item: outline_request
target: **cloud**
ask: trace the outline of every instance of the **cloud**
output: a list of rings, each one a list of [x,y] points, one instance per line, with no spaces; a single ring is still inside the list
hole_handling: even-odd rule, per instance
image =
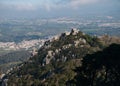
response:
[[[48,11],[50,11],[52,7],[52,6],[48,4],[44,4],[44,8]]]
[[[31,11],[40,9],[48,11],[51,11],[55,9],[59,10],[60,9],[71,9],[75,10],[73,9],[78,9],[82,6],[89,6],[96,3],[98,4],[98,2],[103,3],[105,2],[106,3],[110,2],[109,3],[113,0],[0,0],[0,9],[12,9],[20,11],[25,10]],[[119,0],[114,0],[117,1]],[[2,2],[2,6],[1,4]]]
[[[42,1],[44,2],[43,5],[44,8],[47,8],[45,9],[49,11],[53,9],[58,9],[58,8],[60,9],[63,8],[61,9],[66,8],[70,8],[74,9],[75,8],[79,8],[81,6],[85,5],[89,5],[97,2],[101,0],[52,0],[54,1],[47,0]]]
[[[100,0],[70,0],[72,1],[68,4],[74,8],[76,8],[80,6],[93,4],[94,3],[98,2]]]
[[[36,6],[30,3],[23,3],[21,4],[16,4],[12,6],[15,7],[16,10],[25,10],[30,11],[28,10],[32,11],[30,10],[36,10],[38,8],[34,7]]]
[[[0,9],[7,10],[14,10],[23,11],[21,10],[26,11],[36,10],[37,8],[37,6],[31,3],[23,3],[25,2],[19,3],[12,3],[14,2],[8,3],[9,2],[3,3],[1,1],[0,5]]]
[[[67,7],[67,5],[62,3],[65,1],[59,0],[52,0],[54,1],[48,0],[44,0],[43,3],[38,5],[38,8],[42,8],[48,11],[50,11],[54,9],[58,9],[62,8]]]
[[[0,4],[1,2],[2,4],[0,7],[1,8],[11,9],[20,10],[20,11],[23,10],[30,10],[28,11],[33,10],[40,9],[40,8],[44,9],[48,11],[51,11],[53,9],[57,9],[72,8],[77,8],[83,5],[85,5],[97,2],[98,1],[100,0],[0,0]]]

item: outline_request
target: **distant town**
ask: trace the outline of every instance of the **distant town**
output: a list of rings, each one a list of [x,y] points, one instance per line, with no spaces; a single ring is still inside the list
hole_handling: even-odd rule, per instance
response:
[[[28,40],[23,40],[23,41],[19,43],[11,42],[0,42],[0,49],[7,50],[18,50],[23,49],[27,50],[33,47],[34,47],[38,46],[39,48],[44,44],[45,40],[43,39],[39,39],[37,40],[36,38],[35,40],[31,40],[27,41]]]

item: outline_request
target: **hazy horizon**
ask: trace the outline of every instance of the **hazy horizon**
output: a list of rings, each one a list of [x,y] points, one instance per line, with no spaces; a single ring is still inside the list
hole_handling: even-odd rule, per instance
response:
[[[120,10],[120,0],[0,0],[0,18],[39,18],[37,17],[41,18],[58,17],[72,17],[81,16],[98,15],[109,15],[116,16],[116,14],[119,18]]]

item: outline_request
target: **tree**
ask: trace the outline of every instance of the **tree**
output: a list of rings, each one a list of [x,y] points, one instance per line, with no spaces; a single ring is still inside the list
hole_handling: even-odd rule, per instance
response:
[[[111,45],[107,48],[102,51],[100,51],[94,54],[85,56],[82,62],[83,63],[81,67],[76,68],[75,70],[77,73],[77,74],[74,79],[69,83],[74,83],[78,86],[120,86],[120,62],[119,64],[120,60],[120,45],[118,44],[113,44]]]

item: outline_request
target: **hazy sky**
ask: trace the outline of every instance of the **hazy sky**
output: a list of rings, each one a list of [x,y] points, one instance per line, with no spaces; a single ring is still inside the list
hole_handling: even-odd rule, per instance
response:
[[[29,17],[41,17],[39,18],[46,17],[55,17],[74,16],[72,17],[81,15],[98,14],[120,14],[120,0],[0,0],[0,18],[11,18],[16,17],[20,18]]]

